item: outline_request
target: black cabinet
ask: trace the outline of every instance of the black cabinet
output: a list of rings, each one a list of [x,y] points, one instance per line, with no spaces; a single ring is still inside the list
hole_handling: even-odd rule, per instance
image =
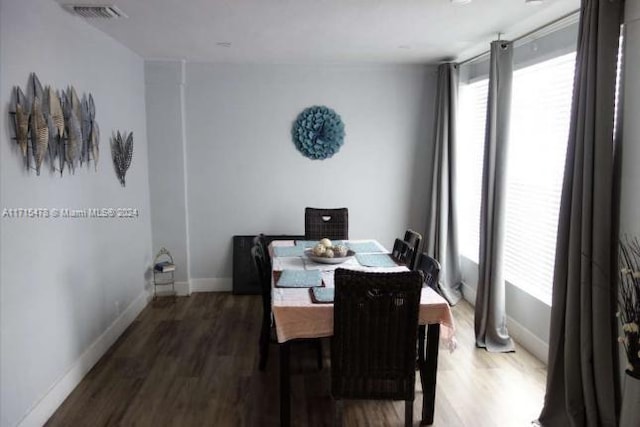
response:
[[[233,294],[261,294],[259,280],[251,256],[251,249],[255,236],[243,235],[233,236]],[[304,240],[304,235],[265,235],[267,244],[274,240]]]

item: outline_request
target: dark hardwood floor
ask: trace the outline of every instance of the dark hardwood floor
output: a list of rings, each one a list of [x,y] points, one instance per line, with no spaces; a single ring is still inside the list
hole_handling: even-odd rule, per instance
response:
[[[159,299],[148,306],[89,373],[49,420],[47,426],[275,426],[279,424],[278,370],[278,345],[272,345],[266,373],[258,370],[257,343],[261,313],[261,302],[259,296],[236,296],[226,293],[201,293],[175,299]],[[453,354],[441,349],[434,426],[524,426],[537,416],[543,396],[545,372],[544,365],[520,348],[512,355],[497,355],[473,348],[472,308],[463,302],[454,308],[459,348]],[[303,344],[291,346],[292,426],[317,426],[332,425],[332,402],[330,395],[329,342],[324,345],[326,364],[322,371],[317,370],[314,347]],[[347,402],[344,411],[344,426],[403,426],[404,402]],[[415,415],[420,414],[421,390],[417,380]]]

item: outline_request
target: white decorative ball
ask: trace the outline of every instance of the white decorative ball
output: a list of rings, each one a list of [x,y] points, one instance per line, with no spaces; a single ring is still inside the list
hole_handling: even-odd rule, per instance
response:
[[[324,255],[326,251],[326,247],[323,245],[319,243],[314,246],[312,251],[315,256],[322,256]]]
[[[332,243],[330,239],[326,238],[322,238],[324,239],[320,240],[319,244],[323,245],[326,248],[330,248],[332,247]]]
[[[334,251],[331,249],[326,249],[326,250],[323,256],[327,258],[333,258],[334,256]]]

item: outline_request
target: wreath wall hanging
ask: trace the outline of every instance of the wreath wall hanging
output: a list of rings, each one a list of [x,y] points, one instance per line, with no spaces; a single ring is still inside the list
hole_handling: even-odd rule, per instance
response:
[[[317,160],[318,159],[322,160],[331,157],[338,152],[344,141],[344,125],[339,115],[333,110],[325,106],[313,106],[301,111],[293,125],[292,132],[293,140],[298,150],[305,156],[311,159]]]

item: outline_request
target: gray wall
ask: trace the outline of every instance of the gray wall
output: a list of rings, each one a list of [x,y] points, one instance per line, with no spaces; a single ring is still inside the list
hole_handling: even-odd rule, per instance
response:
[[[422,230],[426,221],[427,187],[430,167],[425,160],[430,154],[436,74],[432,66],[314,66],[292,65],[236,65],[188,63],[186,67],[185,109],[182,116],[186,118],[187,175],[186,179],[191,279],[213,281],[232,277],[232,235],[264,233],[304,233],[304,207],[348,207],[350,212],[350,238],[374,237],[387,246],[409,226]],[[298,153],[291,139],[291,126],[298,113],[308,106],[324,104],[336,110],[345,122],[345,144],[337,155],[325,161],[312,161]],[[154,155],[169,157],[177,150],[172,137],[153,139]],[[146,62],[147,88],[168,68],[165,62]],[[165,76],[165,90],[153,96],[168,102],[172,96],[178,104],[175,78]],[[156,134],[175,133],[172,123],[153,116],[150,108],[149,123],[157,124]],[[155,243],[159,234],[166,235],[166,230],[157,228],[154,220],[153,229]],[[164,227],[176,230],[182,226],[179,214],[173,226],[167,223]],[[178,155],[170,168],[179,172],[181,161]],[[154,195],[156,183],[153,177],[158,171],[152,172],[151,190]],[[161,206],[152,196],[152,211]]]
[[[143,60],[79,18],[72,17],[51,0],[25,0],[0,2],[0,99],[2,103],[0,118],[0,207],[5,208],[77,208],[132,207],[141,210],[138,219],[45,219],[1,218],[0,254],[0,286],[1,366],[0,426],[14,426],[43,398],[126,308],[143,293],[148,266],[152,260],[145,113]],[[101,155],[97,172],[83,167],[73,175],[58,176],[47,171],[38,176],[23,169],[7,119],[13,85],[26,86],[29,72],[36,72],[43,84],[51,84],[58,89],[72,83],[79,92],[92,92],[96,103],[98,120],[102,130]],[[121,187],[114,173],[109,148],[109,137],[113,129],[132,130],[135,136],[135,150],[125,189]]]
[[[188,281],[188,240],[185,195],[186,190],[184,161],[185,157],[184,122],[182,99],[184,90],[183,77],[183,68],[181,62],[152,62],[145,65],[147,120],[148,138],[153,149],[149,151],[150,200],[152,205],[151,218],[153,233],[153,247],[156,252],[162,247],[169,249],[177,266],[175,277],[176,281],[184,282]]]

